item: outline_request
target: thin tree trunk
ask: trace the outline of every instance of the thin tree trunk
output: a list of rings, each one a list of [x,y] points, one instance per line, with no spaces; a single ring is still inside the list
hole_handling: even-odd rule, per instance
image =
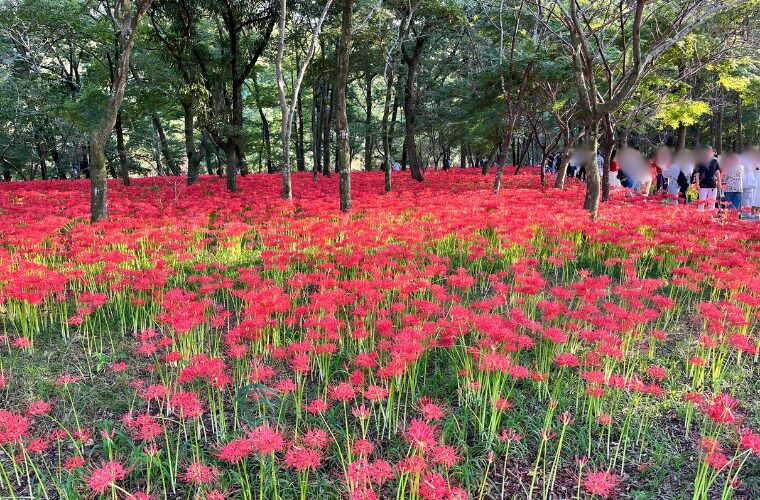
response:
[[[322,167],[324,176],[330,177],[331,173],[331,166],[332,161],[330,156],[331,132],[333,117],[335,92],[331,85],[325,82],[325,87],[322,114],[322,128],[323,136],[322,143],[323,163]],[[330,96],[328,101],[326,96]],[[328,108],[329,101],[329,110]]]
[[[393,154],[393,144],[394,140],[395,128],[397,121],[398,117],[399,101],[399,95],[400,93],[398,88],[394,87],[393,96],[393,103],[391,108],[392,110],[388,133],[389,149],[390,154],[389,159]],[[400,78],[396,80],[396,84],[400,83]]]
[[[721,98],[720,94],[717,98],[719,102],[717,105],[718,109],[715,115],[715,126],[713,142],[713,146],[717,154],[722,154],[723,124],[724,107],[722,102],[720,102]]]
[[[208,175],[214,175],[214,170],[212,164],[212,152],[215,156],[217,153],[216,145],[212,142],[213,148],[206,147],[205,151],[205,155],[206,169]],[[202,143],[208,143],[208,134],[205,128],[202,132]]]
[[[181,174],[180,170],[172,154],[163,128],[160,119],[157,114],[153,114],[152,118],[158,137],[160,150],[167,166],[172,175],[177,176]]]
[[[115,126],[117,142],[117,149],[119,161],[119,174],[125,186],[130,186],[131,183],[129,175],[129,167],[126,151],[121,116],[121,112],[118,111]]]
[[[276,171],[274,165],[271,147],[271,140],[269,123],[260,101],[260,90],[258,84],[256,73],[254,72],[252,80],[253,82],[254,98],[262,124],[262,140],[264,144],[264,148],[266,155],[266,161],[267,173],[271,174]]]
[[[340,36],[338,48],[338,66],[335,91],[336,123],[336,138],[337,160],[340,176],[340,210],[344,212],[350,211],[352,207],[351,186],[351,171],[349,141],[349,133],[346,104],[346,96],[351,40],[351,27],[353,0],[343,0],[343,5]]]
[[[332,1],[328,0],[325,5],[317,25],[312,34],[304,62],[301,64],[298,53],[296,52],[297,77],[292,84],[292,98],[289,104],[285,94],[285,83],[283,73],[283,60],[284,56],[287,1],[281,0],[279,22],[280,31],[277,45],[276,68],[278,94],[282,118],[283,168],[283,198],[289,201],[292,197],[292,191],[289,152],[291,131],[295,112],[299,115],[296,127],[296,149],[298,170],[302,172],[305,168],[303,138],[303,126],[301,96],[300,90],[306,70],[313,56],[320,31]]]
[[[321,96],[319,90],[319,80],[315,76],[313,83],[313,95],[311,113],[311,129],[312,143],[313,165],[312,167],[313,179],[316,183],[319,174],[321,171],[321,131],[319,128],[320,121],[319,110]]]
[[[742,151],[744,148],[743,136],[742,111],[743,104],[741,94],[737,93],[736,112],[736,127],[735,150],[738,152]]]
[[[263,109],[259,108],[260,116],[262,120],[262,136],[264,144],[264,148],[266,155],[266,159],[267,173],[272,174],[276,172],[272,154],[271,143],[270,129],[268,121],[265,114],[264,115]]]
[[[383,152],[384,184],[384,189],[386,193],[392,191],[392,179],[391,150],[391,144],[389,134],[389,118],[391,106],[391,95],[394,89],[395,68],[390,66],[387,70],[387,80],[385,97],[381,129],[382,136]]]
[[[161,159],[161,155],[158,136],[157,131],[154,123],[153,132],[153,149],[152,147],[154,161],[156,166],[157,175],[161,176],[165,175]]]
[[[366,92],[365,99],[365,108],[366,112],[365,123],[364,166],[365,170],[369,171],[372,170],[372,159],[373,137],[371,128],[372,120],[372,83],[375,76],[368,70],[365,77]]]
[[[54,144],[51,153],[51,157],[53,161],[55,168],[55,174],[57,178],[62,179],[66,179],[66,175],[65,170],[62,165],[60,159],[60,154],[58,150],[57,145]]]
[[[602,200],[606,202],[609,200],[610,190],[610,168],[612,152],[614,145],[614,130],[611,121],[610,116],[606,115],[603,120],[604,130],[604,141],[602,149],[603,161],[602,186]],[[596,168],[596,159],[593,160],[594,166]]]
[[[277,47],[276,63],[275,65],[279,99],[281,111],[281,122],[282,158],[280,167],[282,172],[282,184],[283,188],[282,193],[283,199],[288,200],[292,199],[291,171],[290,158],[290,144],[291,128],[292,122],[285,94],[285,84],[283,72],[283,65],[286,23],[287,0],[280,0],[279,33]],[[296,56],[298,67],[300,62]]]
[[[39,160],[41,176],[42,180],[47,180],[48,177],[47,164],[46,158],[47,154],[44,147],[41,142],[38,141],[36,144],[36,148]]]
[[[532,137],[526,141],[522,141],[520,148],[520,152],[517,164],[513,175],[517,175],[521,169],[526,163],[525,160],[528,152],[533,144],[533,139]]]
[[[305,151],[304,128],[302,95],[299,91],[297,98],[296,145],[297,169],[300,173],[306,170],[305,161]]]
[[[239,140],[236,144],[236,149],[237,163],[238,167],[237,172],[239,175],[244,176],[249,173],[247,165],[247,159],[240,146]]]

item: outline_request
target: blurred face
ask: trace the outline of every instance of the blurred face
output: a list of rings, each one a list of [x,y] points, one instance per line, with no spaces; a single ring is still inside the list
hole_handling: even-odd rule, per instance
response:
[[[694,161],[692,156],[690,152],[680,152],[676,157],[676,162],[680,165],[685,166],[692,165]]]
[[[747,155],[751,163],[752,168],[753,167],[757,166],[760,162],[760,151],[752,150],[750,150]]]
[[[668,165],[671,161],[672,156],[669,148],[661,148],[656,151],[655,159],[656,163],[661,166]]]
[[[700,152],[700,156],[699,158],[700,162],[707,163],[713,159],[714,155],[714,150],[711,148],[705,148]]]
[[[733,154],[726,154],[721,156],[721,163],[724,168],[733,168],[738,166],[738,156]]]

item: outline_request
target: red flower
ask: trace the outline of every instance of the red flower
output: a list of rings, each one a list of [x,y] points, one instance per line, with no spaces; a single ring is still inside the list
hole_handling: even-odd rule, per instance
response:
[[[51,410],[51,405],[43,400],[39,400],[30,404],[29,411],[28,409],[27,415],[31,417],[31,416],[42,415],[46,414]]]
[[[220,475],[218,469],[213,466],[207,465],[201,462],[194,462],[187,466],[186,470],[182,478],[185,482],[197,485],[202,484],[209,484],[216,483],[218,480]]]
[[[89,476],[87,480],[88,486],[96,493],[100,494],[113,487],[117,481],[123,480],[126,476],[127,472],[119,462],[109,461],[99,468],[95,469]]]
[[[588,472],[584,483],[584,487],[588,493],[606,498],[610,496],[612,491],[617,486],[618,478],[610,473],[606,472]]]

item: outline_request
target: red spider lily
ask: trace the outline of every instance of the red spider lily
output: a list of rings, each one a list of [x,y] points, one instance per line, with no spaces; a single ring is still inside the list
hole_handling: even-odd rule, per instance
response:
[[[323,458],[322,452],[317,449],[313,449],[293,447],[286,452],[285,459],[285,464],[289,467],[303,472],[319,468],[322,462]]]
[[[437,441],[435,434],[435,427],[430,426],[425,422],[413,418],[405,433],[407,439],[413,447],[424,453],[426,451],[431,449],[436,445]]]
[[[85,460],[81,456],[75,455],[76,456],[71,456],[66,459],[64,466],[65,470],[72,471],[81,467],[85,465]]]
[[[87,481],[83,456],[93,463],[118,457],[129,474],[103,486],[125,497],[161,494],[216,499],[225,497],[215,484],[251,498],[250,470],[260,471],[262,498],[281,496],[277,485],[297,480],[306,499],[314,485],[345,479],[345,496],[353,498],[430,498],[499,497],[490,466],[501,463],[502,497],[520,465],[509,459],[510,446],[535,459],[530,495],[553,496],[556,476],[574,453],[610,461],[609,474],[584,471],[589,461],[578,463],[578,489],[593,495],[612,495],[623,480],[611,471],[631,471],[630,460],[652,446],[649,428],[677,414],[706,439],[697,466],[695,493],[709,490],[714,475],[730,495],[745,461],[754,467],[759,447],[754,433],[736,426],[753,420],[754,395],[738,400],[712,393],[733,384],[757,354],[759,226],[731,220],[723,224],[681,208],[612,194],[594,222],[580,211],[581,187],[573,182],[566,191],[538,190],[536,174],[517,175],[507,183],[519,203],[491,196],[489,178],[471,172],[428,174],[424,183],[400,181],[392,199],[383,195],[374,172],[355,176],[357,210],[350,216],[335,215],[334,182],[294,174],[295,203],[278,203],[279,186],[267,176],[245,176],[237,193],[228,193],[211,176],[175,193],[149,179],[137,179],[129,189],[112,185],[112,221],[91,226],[71,219],[86,212],[79,183],[54,183],[12,190],[0,184],[0,295],[9,354],[0,371],[16,375],[24,346],[40,346],[31,334],[45,335],[43,346],[54,346],[56,332],[91,343],[117,332],[131,332],[136,355],[127,360],[118,341],[109,346],[89,345],[86,363],[66,369],[85,376],[61,376],[54,408],[37,396],[18,395],[26,380],[2,385],[10,402],[42,400],[9,412],[27,419],[27,428],[5,446],[10,479],[38,468],[43,482]],[[78,414],[78,401],[109,372],[115,397],[131,390],[128,415],[95,444],[90,435],[102,428]],[[457,489],[463,469],[483,477],[482,488]],[[70,477],[53,458],[73,452]],[[60,419],[53,432],[32,439],[32,430]],[[563,431],[575,422],[583,439],[564,440]],[[487,450],[482,459],[459,452],[464,447]],[[687,353],[681,363],[668,357],[670,352]],[[248,422],[270,422],[250,429]]]
[[[47,414],[50,410],[52,406],[49,403],[42,400],[34,402],[30,404],[27,412],[27,416],[32,417],[32,416],[43,415]]]
[[[219,479],[220,475],[219,471],[216,467],[199,462],[195,462],[188,465],[185,472],[182,477],[183,481],[194,484],[211,484],[216,483]]]
[[[28,436],[30,423],[28,419],[20,415],[18,415],[6,410],[0,410],[0,444],[11,444],[19,441],[24,437]]]
[[[127,474],[127,471],[120,462],[111,461],[104,464],[90,473],[87,479],[88,486],[96,493],[103,493],[113,487],[117,481],[123,481]]]
[[[608,498],[617,485],[619,478],[608,472],[588,472],[583,484],[587,492],[593,495],[598,495],[604,498]]]
[[[171,395],[170,400],[170,407],[174,409],[175,413],[183,419],[200,417],[204,412],[197,394],[190,392],[180,391]]]

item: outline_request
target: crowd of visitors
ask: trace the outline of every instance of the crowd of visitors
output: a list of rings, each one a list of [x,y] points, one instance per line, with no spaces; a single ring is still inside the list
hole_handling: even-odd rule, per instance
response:
[[[721,208],[742,211],[745,217],[756,218],[760,212],[760,149],[752,146],[741,153],[729,152],[718,155],[710,145],[699,146],[693,151],[684,149],[674,154],[668,145],[660,145],[649,160],[645,159],[638,149],[627,146],[611,152],[609,183],[611,189],[626,189],[644,196],[659,193],[663,193],[668,203],[696,203],[698,209]],[[604,162],[601,153],[594,154],[585,147],[581,146],[572,150],[567,161],[566,175],[584,180],[587,174],[586,168],[592,165],[598,169],[601,177]],[[557,154],[549,159],[548,170],[556,172],[562,165],[561,155]]]

